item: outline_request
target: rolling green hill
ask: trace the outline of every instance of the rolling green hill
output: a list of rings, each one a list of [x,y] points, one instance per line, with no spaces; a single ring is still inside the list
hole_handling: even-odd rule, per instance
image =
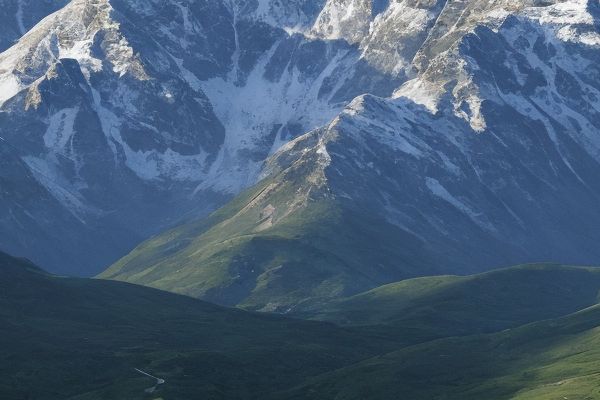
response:
[[[600,281],[600,268],[573,267],[550,264],[534,264],[507,268],[470,276],[436,276],[412,279],[386,285],[355,296],[333,302],[323,307],[298,313],[301,317],[330,321],[341,325],[371,327],[381,331],[392,331],[417,341],[422,341],[443,337],[494,332],[536,321],[560,317],[577,311],[597,303],[599,299]]]
[[[389,340],[358,333],[326,323],[295,320],[223,308],[186,297],[121,282],[53,277],[24,260],[19,260],[0,253],[0,388],[0,397],[4,400],[39,399],[145,399],[149,398],[180,399],[231,399],[262,398],[275,390],[287,388],[312,375],[355,362],[396,346]],[[136,372],[134,367],[147,371],[167,381],[153,397],[143,391],[153,385],[153,381]]]
[[[333,398],[346,400],[359,399],[382,400],[404,398],[414,400],[587,400],[600,400],[600,306],[595,306],[559,319],[543,321],[494,334],[442,339],[410,347],[361,362],[355,365],[325,374],[301,386],[280,395],[280,399],[299,400]]]
[[[600,270],[552,265],[521,266],[468,277],[437,277],[414,279],[386,286],[332,304],[321,311],[306,311],[304,316],[337,322],[307,321],[220,307],[184,296],[115,281],[64,278],[49,275],[32,264],[0,253],[0,397],[4,400],[110,400],[117,399],[166,400],[213,399],[244,400],[381,399],[407,398],[416,400],[445,399],[480,400],[526,399],[531,400],[600,399],[597,385],[600,369],[600,309],[596,305],[600,283]],[[156,382],[135,371],[135,367],[167,381],[152,393],[146,393]]]

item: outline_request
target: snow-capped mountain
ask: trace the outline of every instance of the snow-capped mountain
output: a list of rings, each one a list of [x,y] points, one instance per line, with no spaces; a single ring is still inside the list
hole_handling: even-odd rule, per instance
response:
[[[555,1],[551,2],[473,1],[438,3],[430,2],[396,2],[374,18],[369,31],[373,33],[379,19],[410,3],[422,12],[426,34],[413,43],[421,43],[405,71],[407,79],[389,99],[367,94],[356,97],[329,123],[286,144],[266,162],[262,182],[205,221],[181,227],[146,242],[107,271],[104,276],[164,288],[227,304],[259,309],[286,311],[306,301],[347,295],[403,278],[432,273],[461,273],[524,262],[547,261],[588,264],[598,263],[600,252],[595,240],[600,233],[600,113],[600,83],[598,71],[600,56],[600,7],[596,1]],[[368,48],[368,39],[358,45],[364,55]]]
[[[367,60],[368,54],[381,52],[372,44],[358,44],[355,39],[324,29],[325,19],[331,27],[343,9],[345,17],[368,25],[384,19],[366,2],[351,8],[344,2],[305,0],[273,1],[217,1],[199,0],[171,1],[73,0],[56,12],[45,17],[0,56],[0,133],[3,153],[14,157],[14,169],[27,172],[23,177],[8,168],[2,177],[24,192],[34,187],[44,193],[54,211],[33,199],[25,208],[14,190],[5,192],[0,246],[16,254],[26,255],[58,272],[95,271],[144,238],[184,218],[203,214],[257,180],[264,159],[286,141],[331,120],[353,97],[366,92],[388,97],[407,78],[403,68],[374,67]],[[8,1],[1,18],[26,27],[39,13],[63,6],[58,0],[38,8],[26,1]],[[58,232],[84,232],[68,244]],[[118,242],[114,251],[106,250],[106,240]],[[53,218],[66,212],[70,217]],[[99,254],[91,261],[88,254]],[[375,28],[372,35],[383,34]]]
[[[34,13],[32,1],[7,1],[1,17],[10,25],[27,28],[46,13],[65,6],[45,17],[0,56],[0,147],[6,167],[0,174],[7,190],[2,191],[2,249],[30,257],[59,272],[94,273],[143,239],[181,221],[201,217],[258,180],[266,159],[289,141],[320,126],[325,126],[289,144],[304,156],[302,165],[311,166],[308,154],[317,154],[310,176],[320,169],[329,195],[367,209],[441,252],[452,254],[447,265],[463,265],[467,252],[486,267],[523,258],[581,255],[576,261],[586,261],[596,254],[586,238],[594,231],[597,153],[597,1],[434,0],[219,0],[150,1],[98,0],[48,1]],[[579,193],[563,201],[551,193]],[[307,143],[322,143],[314,153]],[[267,165],[283,158],[279,152]],[[502,256],[492,257],[503,246]]]
[[[371,210],[420,239],[432,254],[440,254],[440,265],[453,266],[454,273],[465,269],[466,259],[475,267],[488,267],[527,261],[555,261],[594,263],[600,258],[600,251],[594,242],[600,226],[600,181],[597,177],[600,167],[600,82],[597,78],[600,53],[600,6],[595,1],[566,1],[553,4],[540,2],[530,7],[514,8],[515,1],[477,13],[477,23],[446,49],[425,61],[423,54],[429,50],[426,42],[416,57],[417,77],[403,85],[395,94],[396,100],[381,100],[368,95],[357,98],[320,134],[316,153],[328,155],[323,171],[329,190],[351,206]],[[454,24],[470,18],[467,7]],[[438,19],[438,25],[446,15],[444,10]]]

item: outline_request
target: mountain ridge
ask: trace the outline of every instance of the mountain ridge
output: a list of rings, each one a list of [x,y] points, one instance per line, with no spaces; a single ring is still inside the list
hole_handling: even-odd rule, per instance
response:
[[[245,304],[239,290],[250,300],[272,291],[279,300],[273,301],[268,296],[251,307],[288,309],[314,297],[314,293],[286,299],[285,291],[313,289],[326,295],[343,296],[401,279],[440,273],[472,273],[507,265],[551,260],[568,264],[594,264],[600,255],[593,239],[600,220],[596,204],[600,189],[594,173],[600,169],[597,129],[600,123],[594,61],[599,54],[592,38],[599,38],[592,2],[568,1],[516,7],[516,12],[499,11],[486,2],[464,3],[465,9],[440,10],[442,21],[450,16],[469,15],[469,6],[482,5],[478,15],[491,15],[491,22],[483,18],[466,21],[457,39],[441,49],[437,60],[387,99],[368,94],[356,97],[329,123],[289,142],[265,162],[262,182],[255,187],[257,198],[240,196],[233,203],[246,202],[244,206],[224,209],[237,231],[217,223],[210,230],[210,237],[221,243],[240,232],[253,235],[255,249],[247,236],[219,253],[203,233],[181,241],[177,234],[160,236],[145,243],[101,275],[203,296],[213,290],[220,294],[213,301]],[[440,85],[432,103],[415,97],[414,88],[430,85],[432,81]],[[178,250],[165,257],[153,244],[168,240]],[[334,257],[327,267],[316,267],[314,250]],[[310,281],[296,278],[303,273],[315,277]],[[237,294],[228,300],[228,291]],[[269,245],[255,244],[265,239]]]
[[[342,7],[343,3],[292,0],[285,2],[211,2],[191,0],[181,3],[76,0],[66,4],[55,2],[53,11],[0,56],[1,130],[3,152],[17,153],[22,165],[36,179],[22,186],[36,186],[59,203],[50,207],[42,202],[36,207],[45,211],[46,218],[31,219],[21,212],[15,199],[5,198],[4,226],[31,233],[53,229],[80,232],[83,240],[76,246],[99,255],[98,263],[87,271],[81,270],[85,256],[73,247],[53,243],[45,235],[32,235],[32,241],[41,249],[38,255],[22,240],[4,238],[1,247],[61,268],[61,272],[93,274],[142,240],[187,218],[203,216],[255,181],[265,158],[286,141],[328,121],[353,97],[368,91],[388,95],[403,81],[402,72],[369,65],[365,51],[341,38],[331,39],[309,31],[325,5],[329,11]],[[90,232],[86,225],[113,232],[123,246],[117,246]],[[30,3],[11,0],[3,18],[13,20],[12,9]],[[51,219],[55,213],[72,213],[74,218]],[[371,21],[374,17],[364,12],[361,17]],[[53,253],[51,248],[60,248],[61,255]],[[130,199],[145,199],[144,205]],[[143,216],[155,215],[151,221]]]

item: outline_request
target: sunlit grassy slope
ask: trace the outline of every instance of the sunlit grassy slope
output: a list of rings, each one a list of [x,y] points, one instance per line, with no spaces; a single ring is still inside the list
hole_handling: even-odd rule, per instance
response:
[[[369,214],[343,207],[340,203],[323,195],[300,204],[290,203],[298,198],[294,194],[300,185],[292,179],[277,177],[263,182],[257,187],[239,196],[207,219],[182,226],[148,240],[102,274],[102,278],[121,280],[184,294],[221,304],[266,311],[287,311],[306,301],[319,303],[328,299],[354,294],[393,281],[434,272],[434,263],[421,253],[422,244],[395,226]]]
[[[597,302],[600,285],[600,269],[564,266],[551,264],[535,264],[507,268],[470,276],[436,276],[412,279],[390,284],[317,308],[298,313],[304,317],[335,322],[342,325],[372,327],[379,330],[401,332],[405,335],[422,339],[438,337],[491,332],[514,327],[538,320],[554,318],[578,311]]]
[[[460,399],[579,400],[600,400],[600,307],[595,306],[562,318],[539,322],[494,334],[480,335],[443,339],[405,348],[361,362],[355,365],[325,374],[285,393],[281,398],[290,399],[320,399],[324,398],[349,399]]]

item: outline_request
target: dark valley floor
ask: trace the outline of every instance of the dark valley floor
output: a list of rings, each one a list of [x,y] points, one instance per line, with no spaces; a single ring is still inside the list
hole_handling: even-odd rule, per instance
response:
[[[410,280],[382,287],[291,318],[225,308],[183,296],[119,282],[58,277],[47,274],[28,261],[0,255],[0,355],[4,361],[0,367],[0,391],[3,399],[227,399],[393,399],[399,392],[413,399],[517,399],[598,398],[598,360],[600,345],[600,309],[597,304],[600,287],[600,269],[552,265],[526,265],[468,277],[442,276]],[[157,382],[135,371],[139,369],[165,380],[152,394],[145,392]]]

